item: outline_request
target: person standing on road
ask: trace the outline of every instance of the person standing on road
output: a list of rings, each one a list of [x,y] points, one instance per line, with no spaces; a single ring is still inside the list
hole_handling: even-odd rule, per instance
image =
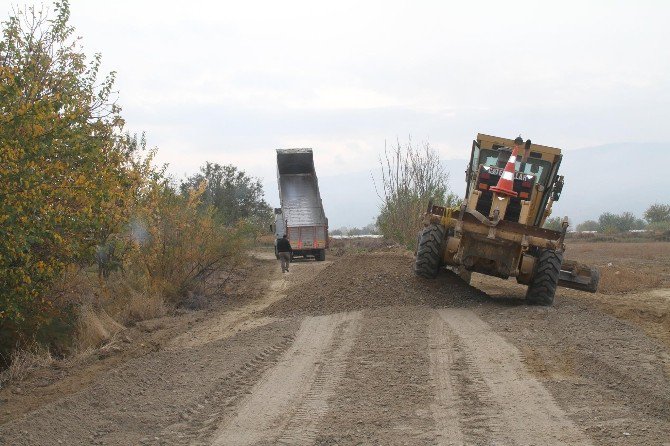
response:
[[[281,264],[282,272],[288,272],[291,256],[292,248],[286,234],[284,234],[282,238],[277,240],[277,250]]]

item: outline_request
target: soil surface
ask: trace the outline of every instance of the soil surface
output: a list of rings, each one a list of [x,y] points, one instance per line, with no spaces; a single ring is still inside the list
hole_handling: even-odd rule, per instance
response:
[[[0,391],[0,445],[102,444],[107,445],[262,445],[285,444],[350,445],[539,445],[562,444],[593,445],[670,445],[670,341],[667,328],[670,300],[666,288],[638,290],[630,293],[590,294],[561,289],[552,308],[525,306],[523,288],[515,283],[473,274],[472,287],[445,270],[434,280],[417,279],[412,272],[413,256],[405,252],[390,250],[345,254],[324,262],[296,261],[285,275],[271,256],[257,262],[254,277],[249,278],[248,297],[210,310],[190,313],[168,320],[143,322],[144,334],[134,333],[129,345],[143,343],[82,367],[58,371],[63,376],[39,386],[35,377]],[[617,274],[606,280],[607,290],[616,289]]]

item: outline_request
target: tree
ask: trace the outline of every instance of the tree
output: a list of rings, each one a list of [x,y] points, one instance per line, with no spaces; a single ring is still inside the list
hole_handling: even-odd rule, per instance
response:
[[[353,227],[349,229],[348,234],[350,236],[359,236],[364,234],[363,230],[357,227]]]
[[[635,229],[643,229],[645,225],[643,221],[630,212],[624,212],[618,215],[607,212],[600,215],[599,220],[600,231],[608,233],[615,233],[624,232]]]
[[[600,225],[597,221],[591,220],[587,220],[577,225],[576,229],[578,232],[589,231],[599,231],[600,229]]]
[[[404,147],[399,143],[389,151],[385,147],[384,154],[380,158],[381,176],[379,185],[375,184],[378,195],[382,201],[380,213],[376,222],[381,234],[411,249],[416,242],[416,235],[421,226],[421,220],[430,199],[445,206],[454,206],[459,198],[448,191],[448,175],[440,161],[438,153],[427,143],[420,147],[413,146],[411,140]]]
[[[0,200],[0,327],[6,340],[6,333],[24,333],[27,337],[39,332],[38,327],[50,323],[55,310],[52,298],[44,293],[69,263],[85,262],[91,258],[96,245],[122,224],[132,182],[126,171],[132,153],[118,136],[123,123],[119,108],[111,98],[114,72],[99,80],[100,54],[88,62],[69,23],[69,3],[65,0],[54,2],[53,12],[36,12],[33,7],[20,11],[3,24],[0,48]]]
[[[642,230],[646,228],[648,226],[647,225],[644,220],[643,220],[639,218],[635,218],[635,219],[631,227],[632,230]]]
[[[543,226],[544,228],[549,229],[556,231],[562,231],[562,218],[557,216],[558,217],[552,217],[547,219],[545,222]]]
[[[665,204],[655,203],[646,210],[644,214],[644,219],[649,223],[670,222],[670,204]]]
[[[202,202],[215,208],[219,216],[225,225],[235,225],[241,220],[246,220],[260,228],[268,227],[272,219],[272,210],[263,197],[263,189],[260,180],[251,177],[233,165],[222,165],[208,162],[201,168],[199,173],[187,178],[180,186],[183,195],[187,195],[190,190],[197,189],[202,183],[206,184],[202,197]]]
[[[376,223],[375,224],[374,222],[369,224],[362,228],[363,233],[366,234],[374,235],[379,234],[379,232]]]

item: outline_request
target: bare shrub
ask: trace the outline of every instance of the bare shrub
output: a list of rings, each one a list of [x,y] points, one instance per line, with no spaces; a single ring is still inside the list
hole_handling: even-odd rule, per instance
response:
[[[42,368],[51,366],[56,360],[51,354],[49,350],[36,344],[31,347],[26,349],[20,349],[14,350],[11,356],[10,365],[0,373],[0,388],[4,387],[9,384],[22,381],[33,371]]]
[[[381,176],[379,185],[375,182],[377,193],[382,202],[380,213],[377,219],[377,225],[382,235],[412,249],[416,242],[417,233],[421,226],[421,221],[430,200],[445,206],[454,206],[458,197],[448,191],[448,175],[439,159],[439,154],[426,142],[421,147],[413,146],[411,140],[404,146],[399,143],[391,148],[385,147],[384,154],[380,158]]]

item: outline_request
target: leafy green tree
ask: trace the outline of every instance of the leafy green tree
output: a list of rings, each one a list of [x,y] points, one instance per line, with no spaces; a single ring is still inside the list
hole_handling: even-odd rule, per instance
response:
[[[619,227],[619,219],[615,214],[608,212],[599,215],[598,222],[602,232],[620,232],[621,230]]]
[[[649,223],[670,222],[670,204],[665,204],[655,203],[646,210],[644,214],[644,219]]]
[[[645,225],[643,221],[630,212],[624,212],[618,216],[618,227],[621,232],[638,229],[643,229]]]
[[[645,225],[644,221],[638,218],[631,212],[624,212],[618,215],[608,212],[600,215],[598,222],[600,227],[600,231],[607,233],[617,233],[637,229],[644,229]]]
[[[633,230],[642,230],[646,228],[647,226],[646,222],[643,220],[639,218],[635,218],[631,228]]]
[[[600,226],[599,222],[592,220],[587,220],[577,225],[576,230],[580,232],[583,231],[598,231],[600,230]]]
[[[551,217],[546,220],[544,225],[543,226],[544,228],[549,229],[556,231],[562,231],[562,218],[557,216],[558,217]]]
[[[197,189],[200,185],[205,184],[202,200],[203,204],[213,206],[225,225],[233,225],[242,220],[246,220],[261,228],[267,227],[272,220],[272,210],[265,200],[262,185],[259,180],[249,176],[243,171],[232,165],[222,165],[208,162],[201,168],[199,173],[187,178],[180,186],[183,194],[188,194],[189,190]]]
[[[359,236],[364,234],[363,230],[357,227],[354,227],[349,229],[348,234],[350,236]]]
[[[70,13],[68,1],[54,2],[53,12],[37,12],[32,8],[21,10],[2,24],[2,40],[0,44],[0,195],[0,326],[3,339],[13,339],[17,333],[29,336],[40,331],[36,328],[54,321],[54,303],[45,292],[68,264],[85,261],[91,258],[95,245],[118,227],[126,217],[123,212],[132,180],[125,172],[131,155],[118,136],[123,123],[117,106],[111,96],[115,73],[99,78],[100,54],[87,61],[69,22]]]

